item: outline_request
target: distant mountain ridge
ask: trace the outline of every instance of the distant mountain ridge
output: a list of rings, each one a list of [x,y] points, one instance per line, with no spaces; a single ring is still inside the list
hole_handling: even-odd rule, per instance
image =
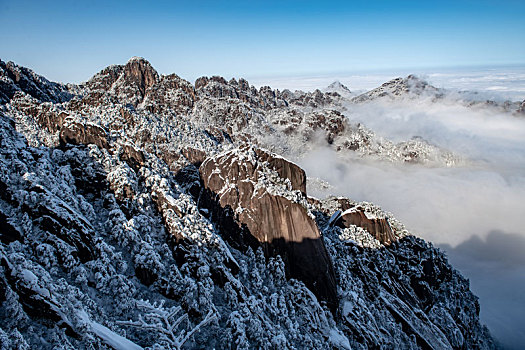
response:
[[[410,75],[405,78],[397,78],[383,84],[379,87],[356,97],[351,101],[356,102],[362,102],[379,98],[388,97],[392,99],[402,97],[413,97],[420,96],[431,97],[437,99],[443,97],[444,91],[433,86],[413,75]]]

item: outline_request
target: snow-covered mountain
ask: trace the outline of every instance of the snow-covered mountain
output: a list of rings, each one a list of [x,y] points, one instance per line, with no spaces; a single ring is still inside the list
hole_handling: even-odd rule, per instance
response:
[[[322,91],[327,92],[334,92],[344,97],[351,97],[354,93],[346,86],[339,81],[334,81],[334,82],[330,84]]]
[[[397,78],[384,83],[379,87],[364,93],[354,98],[353,102],[359,103],[380,98],[388,98],[393,99],[400,98],[429,97],[435,99],[443,97],[444,93],[441,89],[436,88],[425,81],[413,75],[410,75],[405,78]]]
[[[355,104],[373,102],[380,100],[392,101],[415,100],[422,99],[428,102],[441,102],[461,104],[470,108],[487,109],[491,109],[496,112],[511,113],[516,116],[520,116],[524,114],[521,102],[505,100],[506,101],[496,101],[489,98],[484,94],[476,91],[454,90],[449,90],[435,87],[424,80],[414,75],[409,75],[405,78],[396,78],[389,81],[376,88],[351,98],[351,103]]]
[[[409,233],[399,221],[373,204],[340,197],[318,199],[307,195],[307,175],[299,166],[282,157],[304,153],[315,143],[353,156],[402,163],[454,165],[460,157],[418,138],[397,143],[378,136],[364,126],[351,124],[343,113],[347,98],[336,91],[294,92],[252,87],[246,80],[201,77],[193,84],[173,74],[160,76],[146,60],[134,57],[124,65],[109,66],[82,85],[64,85],[52,83],[28,69],[0,61],[0,343],[3,348],[29,349],[36,348],[70,349],[275,348],[356,349],[379,348],[436,349],[495,348],[489,332],[479,321],[480,307],[466,280],[452,267],[439,249]],[[366,96],[399,95],[408,89],[436,94],[440,91],[410,77],[384,86]]]

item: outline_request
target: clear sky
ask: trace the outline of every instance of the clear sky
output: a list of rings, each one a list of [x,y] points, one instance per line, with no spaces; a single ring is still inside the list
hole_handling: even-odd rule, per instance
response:
[[[124,63],[132,56],[145,56],[160,73],[176,73],[189,80],[205,75],[258,77],[385,69],[451,66],[525,64],[525,1],[446,0],[438,1],[264,1],[252,0],[223,2],[219,1],[52,1],[0,0],[0,59],[27,66],[50,79],[65,82],[83,82],[107,65]]]

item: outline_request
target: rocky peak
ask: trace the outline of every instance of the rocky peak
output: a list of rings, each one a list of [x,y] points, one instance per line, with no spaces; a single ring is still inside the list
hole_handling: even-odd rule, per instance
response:
[[[114,83],[115,83],[122,73],[124,69],[124,65],[112,65],[105,68],[101,71],[93,76],[91,79],[86,82],[86,86],[93,90],[109,90]]]
[[[442,91],[414,75],[409,75],[405,78],[395,78],[383,84],[379,87],[356,97],[352,101],[358,103],[385,97],[393,99],[408,97],[412,98],[422,96],[437,98],[442,97]]]
[[[206,77],[198,78],[195,83],[195,88],[198,94],[203,98],[227,98],[244,103],[251,108],[256,109],[269,110],[275,108],[288,106],[288,102],[281,96],[278,90],[272,90],[269,86],[264,86],[258,89],[248,83],[245,79],[240,78],[238,82],[235,78],[228,81],[222,77],[214,76],[210,78]]]
[[[195,80],[195,89],[199,89],[202,88],[208,84],[209,80],[209,78],[205,76],[201,77],[200,77]]]
[[[349,88],[337,80],[332,83],[326,87],[323,91],[326,92],[334,92],[346,97],[352,95],[352,93]]]
[[[109,102],[113,103],[117,101],[124,104],[129,104],[136,108],[142,102],[147,94],[147,91],[160,81],[160,76],[146,59],[139,57],[133,57],[124,65],[115,65],[109,66],[104,69],[91,78],[85,85],[87,94],[82,100],[87,104],[95,106]]]
[[[159,80],[159,76],[157,72],[151,65],[148,61],[143,58],[139,57],[132,57],[127,63],[124,67],[124,75],[127,82],[131,84],[135,84],[139,89],[143,97],[147,89],[155,84]]]
[[[204,97],[225,98],[232,98],[236,99],[240,98],[239,94],[237,91],[237,85],[228,83],[223,77],[217,76],[213,76],[210,78],[205,76],[198,78],[195,82],[195,88],[199,95]]]

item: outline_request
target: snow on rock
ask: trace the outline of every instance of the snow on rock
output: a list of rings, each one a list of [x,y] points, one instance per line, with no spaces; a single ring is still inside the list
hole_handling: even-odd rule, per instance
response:
[[[429,84],[425,81],[413,75],[410,75],[405,78],[397,78],[383,84],[379,87],[356,97],[352,101],[356,103],[360,103],[379,98],[388,98],[392,99],[399,98],[412,98],[416,96],[422,96],[437,99],[443,97],[443,91]]]
[[[383,217],[379,217],[361,207],[357,207],[351,208],[341,213],[339,220],[340,224],[347,228],[353,225],[363,228],[371,234],[383,244],[390,244],[396,239],[387,218]]]

